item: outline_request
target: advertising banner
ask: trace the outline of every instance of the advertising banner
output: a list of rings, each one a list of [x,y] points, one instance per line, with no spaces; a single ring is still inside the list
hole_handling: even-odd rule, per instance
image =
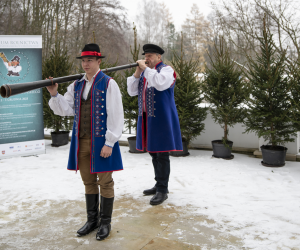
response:
[[[39,89],[6,98],[0,97],[0,159],[17,155],[29,155],[45,153],[43,117],[43,103],[42,90]],[[13,36],[0,36],[0,87],[4,84],[13,84],[37,81],[42,79],[42,36]]]

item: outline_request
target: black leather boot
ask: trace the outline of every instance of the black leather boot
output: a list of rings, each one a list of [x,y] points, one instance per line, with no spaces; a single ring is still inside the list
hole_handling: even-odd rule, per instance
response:
[[[101,218],[100,226],[97,232],[96,237],[97,240],[103,240],[108,237],[111,230],[111,220],[113,208],[114,197],[112,198],[106,198],[101,196],[101,210],[100,214]]]
[[[156,194],[151,198],[150,203],[152,205],[158,205],[162,203],[168,198],[167,193],[156,192]]]
[[[156,186],[152,187],[154,188],[147,189],[143,191],[143,194],[146,195],[151,195],[156,194]]]
[[[82,236],[88,234],[98,227],[99,225],[99,194],[87,194],[85,195],[86,199],[87,221],[84,226],[80,228],[77,232],[78,235],[76,236]]]
[[[155,185],[153,188],[147,189],[143,191],[143,194],[146,195],[155,195],[157,190]],[[166,192],[169,193],[169,191]]]

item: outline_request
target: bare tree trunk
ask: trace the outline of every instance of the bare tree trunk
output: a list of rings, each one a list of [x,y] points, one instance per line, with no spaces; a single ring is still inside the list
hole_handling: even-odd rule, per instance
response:
[[[112,57],[106,57],[110,60],[115,60],[119,57],[119,63],[125,62],[125,52],[129,47],[127,41],[125,41],[125,33],[128,27],[124,9],[120,4],[119,0],[111,0],[109,1],[103,0],[12,0],[2,0],[0,6],[0,35],[17,34],[22,34],[43,35],[43,58],[48,57],[55,42],[54,36],[55,32],[55,17],[57,20],[57,38],[61,41],[63,51],[68,47],[71,57],[76,62],[74,55],[79,53],[84,44],[92,41],[93,31],[95,31],[95,41],[101,45],[101,51],[107,54],[111,53]]]
[[[266,14],[267,26],[272,32],[277,40],[275,43],[277,51],[283,54],[287,46],[291,49],[295,49],[297,59],[300,55],[300,47],[299,43],[300,33],[300,26],[297,13],[299,8],[297,4],[292,0],[232,0],[230,1],[222,0],[222,4],[214,4],[215,14],[221,24],[221,30],[232,42],[237,50],[241,53],[251,55],[259,44],[257,39],[262,36],[262,19]],[[236,35],[239,34],[243,36],[243,48],[237,42]],[[292,60],[296,59],[288,58]]]

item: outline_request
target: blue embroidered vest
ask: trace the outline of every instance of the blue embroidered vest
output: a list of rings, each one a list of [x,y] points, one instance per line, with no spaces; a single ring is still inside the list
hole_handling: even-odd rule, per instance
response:
[[[143,97],[146,80],[143,72],[139,80],[138,93],[138,98],[139,112],[137,130],[137,142],[136,146],[138,150],[143,150],[144,147],[149,152],[159,152],[178,151],[182,151],[182,141],[179,120],[174,98],[174,92],[175,82],[167,89],[163,91],[159,91],[153,87],[147,88],[145,93],[146,119],[145,121],[143,117]],[[159,74],[162,68],[168,66],[160,62],[155,68]],[[146,126],[143,126],[145,122]],[[143,130],[146,127],[146,131]]]
[[[100,154],[101,150],[105,143],[105,136],[107,128],[106,95],[109,82],[111,78],[106,75],[101,71],[95,77],[91,90],[91,145],[90,168],[91,173],[109,172],[113,171],[122,170],[123,168],[120,150],[118,141],[115,143],[110,157],[106,158],[101,157]],[[78,170],[78,152],[80,151],[79,144],[80,118],[80,108],[82,95],[85,84],[85,80],[81,79],[76,81],[74,87],[74,100],[75,112],[72,135],[71,142],[68,165],[68,170]]]

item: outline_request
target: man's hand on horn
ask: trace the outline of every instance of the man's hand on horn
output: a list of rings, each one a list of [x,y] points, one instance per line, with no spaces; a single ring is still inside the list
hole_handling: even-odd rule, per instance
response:
[[[54,83],[56,84],[51,86],[46,86],[46,87],[49,92],[51,96],[56,96],[58,92],[57,89],[58,91],[58,83]],[[50,76],[49,75],[49,79],[51,80],[54,78]],[[46,80],[48,79],[47,77]]]
[[[143,71],[146,69],[147,65],[146,64],[146,60],[139,60],[136,62],[140,65],[138,67]]]

